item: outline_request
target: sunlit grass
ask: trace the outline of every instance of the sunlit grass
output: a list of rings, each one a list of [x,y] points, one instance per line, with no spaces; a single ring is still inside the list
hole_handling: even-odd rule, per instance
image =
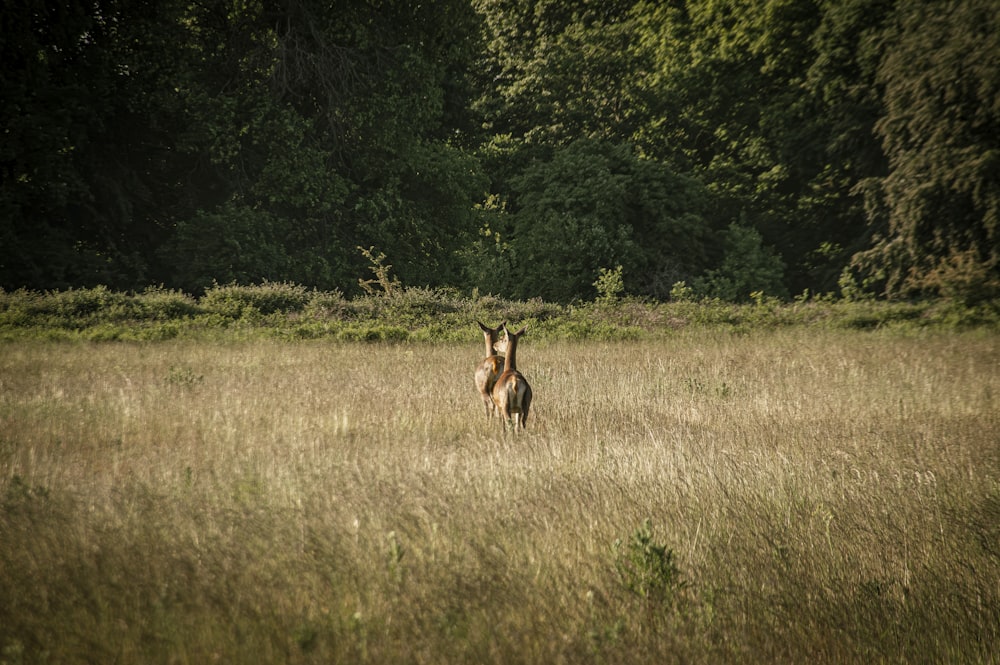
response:
[[[536,394],[527,432],[516,436],[487,421],[472,381],[482,344],[471,328],[468,344],[371,345],[318,342],[6,343],[0,357],[0,662],[535,662],[998,662],[1000,653],[1000,337],[986,332],[912,335],[788,330],[765,334],[683,333],[659,342],[561,343],[523,339],[518,362]]]

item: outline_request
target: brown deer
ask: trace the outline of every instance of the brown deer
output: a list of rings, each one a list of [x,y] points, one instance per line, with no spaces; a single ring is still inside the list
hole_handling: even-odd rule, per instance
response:
[[[499,333],[507,321],[502,322],[497,328],[491,328],[478,321],[476,321],[483,333],[487,355],[477,366],[475,372],[475,383],[484,404],[488,418],[492,418],[496,411],[496,407],[493,400],[492,393],[493,387],[498,377],[504,371],[504,357],[497,354],[495,346],[498,342]]]
[[[518,332],[511,332],[504,322],[502,326],[505,336],[494,345],[498,352],[505,353],[504,370],[496,380],[492,393],[493,402],[506,423],[511,422],[514,430],[525,428],[532,397],[532,392],[530,386],[524,377],[516,368],[516,354],[518,338],[526,332],[526,327],[522,327]]]

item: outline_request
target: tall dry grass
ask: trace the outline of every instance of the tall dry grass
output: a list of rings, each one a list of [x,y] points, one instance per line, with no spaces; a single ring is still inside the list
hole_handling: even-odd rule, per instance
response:
[[[661,343],[544,343],[524,337],[518,363],[536,393],[529,430],[518,437],[486,421],[471,377],[482,343],[470,328],[468,345],[378,346],[313,342],[103,344],[7,343],[0,352],[0,662],[329,663],[1000,662],[1000,338],[990,333],[900,335],[787,330],[763,335],[681,334]]]

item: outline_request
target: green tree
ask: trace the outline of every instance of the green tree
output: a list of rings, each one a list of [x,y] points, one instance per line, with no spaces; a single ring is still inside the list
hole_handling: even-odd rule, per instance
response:
[[[164,251],[177,269],[177,281],[187,275],[190,289],[203,286],[212,265],[220,278],[232,272],[227,261],[233,246],[245,246],[249,237],[258,237],[271,245],[246,254],[238,273],[287,280],[328,288],[336,285],[350,292],[365,267],[354,248],[375,245],[388,254],[404,282],[437,285],[455,281],[455,254],[476,231],[472,208],[486,188],[475,159],[463,148],[469,128],[464,70],[471,62],[478,18],[464,2],[426,4],[409,2],[389,3],[374,13],[356,3],[296,0],[277,6],[253,6],[216,17],[209,34],[235,35],[232,55],[219,48],[207,52],[206,80],[219,76],[240,82],[234,86],[203,84],[192,100],[202,119],[203,142],[224,186],[225,197],[179,224],[177,235]],[[225,244],[205,240],[219,233],[232,233]],[[208,94],[212,87],[222,87],[223,96]],[[257,263],[261,257],[271,257],[275,263]]]
[[[493,134],[479,155],[491,178],[494,204],[482,212],[482,234],[466,262],[475,285],[493,290],[503,285],[521,297],[539,296],[560,300],[593,297],[593,282],[601,268],[621,264],[628,292],[666,297],[673,282],[696,273],[707,266],[712,228],[723,226],[718,216],[707,217],[709,195],[699,183],[632,149],[638,129],[648,125],[649,80],[653,59],[641,41],[641,5],[633,1],[565,4],[548,0],[526,3],[503,0],[482,0],[475,3],[486,19],[487,34],[482,69],[483,93],[477,106]]]
[[[799,154],[807,184],[798,199],[797,208],[801,230],[809,237],[801,271],[815,293],[829,291],[855,253],[870,247],[871,235],[862,194],[867,184],[886,175],[887,162],[875,132],[875,123],[882,114],[882,99],[876,77],[886,23],[892,15],[896,0],[828,0],[822,3],[822,20],[809,39],[816,55],[807,72],[800,116],[795,131],[804,140],[789,144],[792,153]]]
[[[878,279],[887,296],[946,295],[974,301],[1000,296],[1000,130],[1000,6],[986,0],[961,0],[949,3],[900,3],[878,70],[878,81],[884,89],[885,112],[876,126],[891,168],[886,176],[870,189],[869,210],[877,236],[872,250],[857,254],[857,266],[868,280]]]
[[[704,191],[696,181],[674,174],[660,164],[640,158],[627,146],[582,139],[554,150],[551,159],[534,163],[511,182],[511,204],[506,225],[499,233],[508,241],[514,292],[518,297],[540,297],[556,301],[594,298],[594,282],[602,268],[622,264],[625,289],[635,294],[665,296],[673,282],[701,272],[708,263],[712,230],[700,213],[704,205]]]
[[[763,245],[761,236],[755,229],[732,224],[724,235],[725,254],[720,266],[709,270],[702,276],[695,280],[692,288],[697,295],[733,302],[745,302],[750,300],[753,293],[759,292],[772,297],[787,298],[788,294],[783,281],[784,264],[774,251]]]
[[[184,4],[169,2],[47,2],[5,3],[0,19],[0,55],[5,63],[0,73],[0,123],[5,127],[0,152],[0,241],[5,249],[0,264],[0,286],[46,288],[103,283],[126,288],[143,283],[152,276],[151,250],[164,236],[186,185],[178,174],[190,172],[191,163],[179,164],[171,138],[187,124],[175,87],[183,77],[183,31],[178,19]]]
[[[750,3],[722,3],[711,0],[691,0],[681,3],[643,3],[639,16],[641,42],[655,64],[648,78],[648,119],[635,138],[644,152],[704,181],[714,197],[714,211],[723,226],[735,221],[755,228],[789,263],[788,277],[794,289],[806,287],[817,273],[811,265],[828,229],[811,224],[809,214],[816,196],[815,185],[826,166],[822,136],[810,126],[815,112],[805,83],[807,71],[815,56],[810,39],[823,15],[815,0],[772,0]]]
[[[0,262],[0,285],[46,288],[101,283],[132,288],[155,281],[195,290],[229,278],[293,280],[316,286],[354,285],[365,268],[354,247],[378,245],[392,257],[407,282],[438,284],[455,280],[455,253],[477,230],[472,208],[487,188],[467,147],[474,144],[468,72],[477,51],[479,18],[467,1],[383,3],[378,10],[349,1],[290,0],[284,4],[115,0],[108,2],[6,4],[2,20],[4,142],[0,148],[0,239],[6,251]]]
[[[493,133],[529,144],[557,145],[581,138],[598,138],[615,142],[629,138],[641,111],[641,101],[635,97],[637,90],[632,84],[648,67],[644,53],[638,50],[633,12],[634,0],[586,0],[572,4],[553,0],[475,0],[474,4],[483,15],[487,32],[479,80],[482,92],[478,107]]]

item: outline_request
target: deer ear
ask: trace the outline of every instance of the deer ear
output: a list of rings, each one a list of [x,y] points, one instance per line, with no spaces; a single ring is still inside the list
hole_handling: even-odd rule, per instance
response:
[[[527,329],[527,324],[520,329],[520,330],[513,334],[516,336],[519,336],[524,335]]]
[[[482,331],[486,332],[490,332],[490,329],[487,327],[481,322],[477,320],[476,322]]]

